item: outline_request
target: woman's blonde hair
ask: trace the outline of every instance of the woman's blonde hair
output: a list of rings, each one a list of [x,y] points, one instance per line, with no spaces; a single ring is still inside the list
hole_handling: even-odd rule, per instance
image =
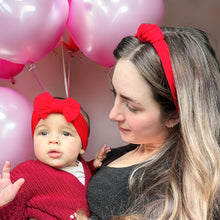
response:
[[[127,37],[122,40],[114,52],[116,59],[129,59],[136,67],[140,73],[151,86],[154,98],[160,105],[162,116],[162,120],[166,120],[179,113],[180,123],[174,127],[170,137],[158,153],[158,154],[135,169],[130,178],[130,189],[131,193],[128,210],[124,215],[136,214],[140,215],[145,219],[150,219],[205,220],[220,219],[220,141],[220,68],[213,49],[210,45],[207,35],[203,31],[193,28],[161,28],[169,48],[177,93],[179,112],[176,112],[172,97],[160,60],[154,49],[150,43],[143,43],[134,37]]]

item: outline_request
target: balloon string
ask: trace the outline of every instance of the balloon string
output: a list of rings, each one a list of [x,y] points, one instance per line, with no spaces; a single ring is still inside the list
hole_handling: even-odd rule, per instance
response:
[[[68,98],[70,95],[70,70],[71,56],[69,52],[69,57],[68,70]]]
[[[68,90],[68,86],[67,83],[68,85],[67,81],[66,70],[65,66],[64,51],[63,46],[64,48],[63,41],[63,37],[61,43],[62,57],[63,70],[64,78],[64,85],[65,89],[66,97],[69,97]]]
[[[30,65],[29,71],[31,71],[35,78],[35,79],[41,88],[43,92],[44,91],[45,92],[46,91],[42,84],[41,83],[39,79],[35,73],[34,71],[35,67],[35,66],[32,62]]]

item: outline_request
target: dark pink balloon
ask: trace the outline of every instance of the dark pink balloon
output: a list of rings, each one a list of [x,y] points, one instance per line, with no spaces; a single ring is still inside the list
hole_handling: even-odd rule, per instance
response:
[[[35,62],[41,59],[45,56],[52,50],[53,50],[59,41],[65,29],[69,10],[69,5],[67,0],[24,0],[20,1],[10,0],[0,0],[0,58],[16,63],[25,64],[31,62]]]
[[[94,0],[90,1],[86,0],[72,0],[70,4],[69,17],[67,24],[68,29],[74,41],[83,53],[92,60],[103,66],[109,67],[113,65],[115,61],[113,55],[113,51],[121,39],[125,36],[135,34],[138,28],[141,23],[152,23],[160,25],[162,21],[164,13],[164,5],[163,0],[107,0]]]
[[[0,79],[10,79],[17,75],[18,74],[24,69],[25,65],[26,64],[22,64],[12,63],[12,62],[0,59]]]

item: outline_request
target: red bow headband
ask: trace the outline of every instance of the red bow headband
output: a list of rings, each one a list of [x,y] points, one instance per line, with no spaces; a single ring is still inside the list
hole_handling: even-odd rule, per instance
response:
[[[169,49],[164,39],[164,36],[161,30],[157,25],[153,24],[141,24],[135,37],[138,37],[139,40],[143,42],[148,42],[152,44],[158,55],[160,59],[166,76],[172,95],[175,106],[177,111],[178,111],[178,106],[176,90],[174,77],[171,64]]]
[[[88,125],[85,119],[81,113],[80,112],[80,107],[79,103],[75,100],[71,98],[66,98],[65,100],[57,99],[53,98],[49,93],[50,92],[44,92],[36,97],[34,101],[34,110],[32,116],[32,135],[34,134],[35,128],[38,123],[41,119],[45,120],[51,113],[59,113],[63,114],[67,122],[71,122],[77,131],[81,139],[82,145],[84,150],[85,150],[88,142]]]

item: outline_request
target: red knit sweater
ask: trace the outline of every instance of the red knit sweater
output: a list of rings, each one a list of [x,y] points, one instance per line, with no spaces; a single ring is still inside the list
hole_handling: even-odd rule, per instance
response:
[[[86,197],[88,182],[91,176],[90,171],[85,161],[81,157],[81,161],[83,165],[85,174],[85,186],[73,175],[65,171],[55,169],[44,164],[39,161],[27,161],[17,166],[11,173],[11,181],[14,182],[19,178],[23,177],[25,181],[24,185],[23,185],[13,201],[6,205],[0,208],[0,219],[5,220],[5,219],[16,220],[35,218],[39,220],[52,220],[56,219],[69,220],[71,215],[73,215],[79,209],[83,209],[89,216],[89,211]]]

